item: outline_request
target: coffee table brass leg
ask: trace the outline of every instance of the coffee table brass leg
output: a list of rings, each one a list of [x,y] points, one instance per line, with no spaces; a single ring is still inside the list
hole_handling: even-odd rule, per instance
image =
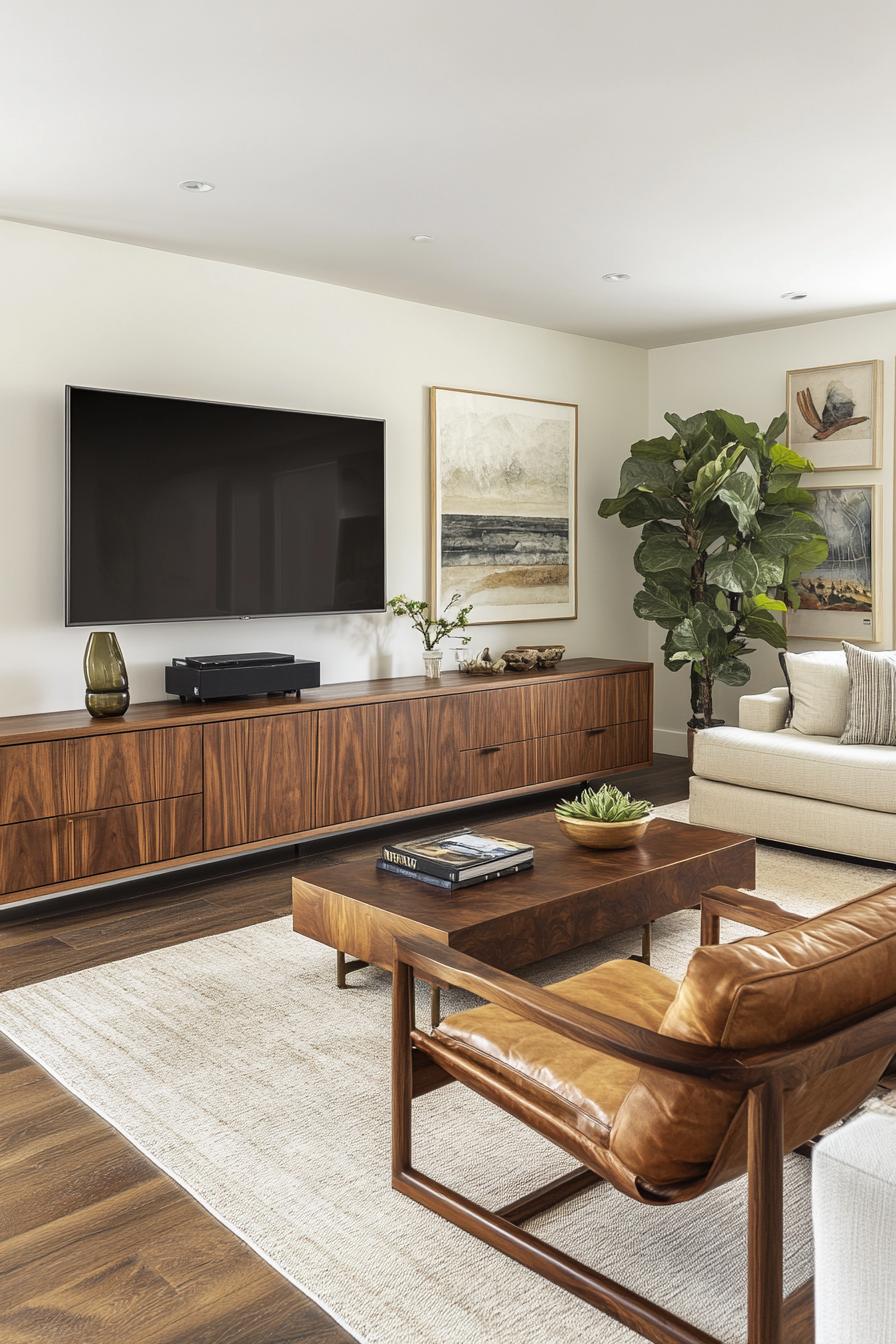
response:
[[[651,923],[646,923],[642,929],[642,959],[645,964],[651,965],[651,937],[652,927]]]
[[[434,1030],[438,1026],[441,1019],[440,1006],[440,988],[435,985],[431,985],[431,1025]]]
[[[340,950],[336,950],[336,984],[338,988],[346,988],[346,983],[345,966],[346,962],[345,953]]]

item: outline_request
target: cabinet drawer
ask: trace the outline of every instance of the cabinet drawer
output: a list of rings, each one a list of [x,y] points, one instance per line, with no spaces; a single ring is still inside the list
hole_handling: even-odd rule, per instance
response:
[[[71,879],[136,867],[200,851],[202,844],[202,800],[199,794],[190,796],[100,810],[64,819],[69,832]]]
[[[643,721],[556,735],[539,740],[537,744],[537,778],[540,783],[580,776],[584,778],[606,771],[640,764],[649,759],[649,722]]]
[[[6,894],[63,881],[69,876],[65,840],[66,819],[59,817],[43,819],[0,826],[0,892]]]
[[[109,734],[71,740],[66,743],[66,776],[69,783],[67,809],[73,812],[85,812],[196,792],[201,789],[201,726],[192,726]]]
[[[65,810],[64,789],[64,742],[50,741],[0,747],[0,824],[57,816]]]
[[[643,720],[649,718],[650,674],[647,670],[542,683],[533,687],[533,708],[537,737],[580,731],[622,723]]]
[[[533,743],[523,741],[467,750],[460,753],[460,775],[463,782],[463,797],[475,797],[486,794],[525,786],[534,781],[532,766]]]

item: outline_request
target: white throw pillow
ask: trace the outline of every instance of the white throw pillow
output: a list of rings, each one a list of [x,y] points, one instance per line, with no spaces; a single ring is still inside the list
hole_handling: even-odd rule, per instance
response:
[[[848,716],[850,682],[846,656],[842,650],[828,652],[782,653],[782,660],[790,689],[792,706],[790,726],[804,735],[840,737],[845,730]]]

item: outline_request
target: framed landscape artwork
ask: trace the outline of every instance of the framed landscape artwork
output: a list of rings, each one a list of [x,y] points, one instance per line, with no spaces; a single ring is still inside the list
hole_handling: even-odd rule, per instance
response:
[[[798,579],[800,608],[787,613],[786,624],[789,637],[833,641],[868,642],[877,640],[880,570],[879,542],[880,526],[877,509],[877,487],[864,485],[810,488],[816,499],[815,513],[828,539],[829,555],[825,562]]]
[[[578,407],[572,404],[455,389],[431,388],[432,547],[432,609],[439,614],[454,592],[473,605],[472,623],[477,624],[574,618],[576,614],[576,480]]]
[[[882,465],[882,360],[870,360],[815,368],[788,371],[787,379],[788,444],[811,460],[818,471],[878,468]]]

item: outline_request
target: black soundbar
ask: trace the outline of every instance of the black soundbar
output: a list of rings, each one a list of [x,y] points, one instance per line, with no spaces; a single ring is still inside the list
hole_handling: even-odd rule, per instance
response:
[[[173,659],[171,664],[165,668],[165,688],[167,693],[179,696],[182,702],[215,700],[263,695],[301,694],[301,690],[320,686],[320,663],[315,661],[297,659],[292,655],[269,653],[249,653],[248,654],[193,656]]]

